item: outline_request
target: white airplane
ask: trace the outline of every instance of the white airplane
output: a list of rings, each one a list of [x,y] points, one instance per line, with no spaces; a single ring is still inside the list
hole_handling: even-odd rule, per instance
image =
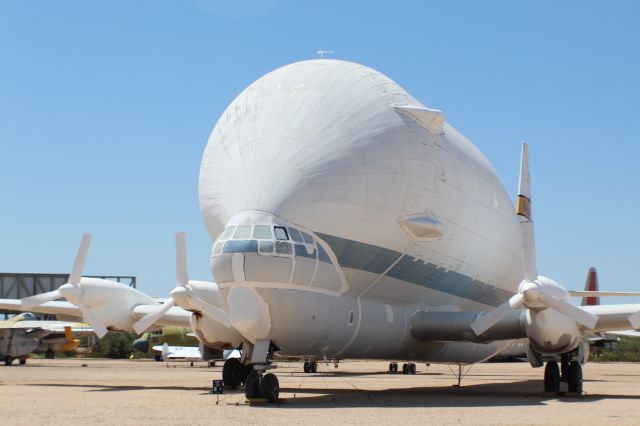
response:
[[[568,360],[568,390],[581,393],[587,333],[640,328],[640,304],[575,306],[567,289],[537,272],[527,147],[523,144],[519,192],[516,209],[489,162],[470,141],[446,122],[441,111],[426,107],[383,74],[365,66],[337,60],[319,59],[286,65],[258,79],[233,100],[214,128],[202,159],[199,185],[201,210],[212,241],[211,270],[217,284],[188,280],[183,233],[177,236],[177,287],[163,305],[127,285],[80,277],[89,240],[85,237],[68,283],[56,291],[22,300],[23,307],[34,311],[82,314],[100,336],[108,329],[142,332],[151,326],[189,323],[200,342],[213,348],[242,348],[242,359],[224,364],[224,383],[234,385],[244,381],[246,396],[276,400],[280,392],[271,357],[276,353],[307,359],[380,359],[469,364],[489,359],[516,339],[528,338],[530,364],[538,368],[546,361],[544,389],[551,392],[559,389],[558,359]],[[587,295],[595,297],[621,293],[593,292]],[[68,302],[53,301],[64,296]]]

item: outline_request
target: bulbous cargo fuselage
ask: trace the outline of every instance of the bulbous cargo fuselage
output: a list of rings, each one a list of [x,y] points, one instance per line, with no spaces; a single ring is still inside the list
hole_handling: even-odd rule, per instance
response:
[[[213,275],[222,292],[232,324],[249,340],[268,338],[288,354],[301,356],[407,358],[472,362],[494,354],[499,344],[477,345],[469,343],[420,343],[409,332],[410,317],[416,310],[484,310],[502,303],[515,291],[522,276],[520,232],[510,199],[486,158],[456,130],[445,123],[439,132],[404,111],[402,107],[425,108],[387,77],[367,67],[343,61],[315,60],[291,64],[269,73],[249,86],[231,103],[214,128],[204,154],[200,174],[200,203],[206,226],[214,242],[211,256]]]

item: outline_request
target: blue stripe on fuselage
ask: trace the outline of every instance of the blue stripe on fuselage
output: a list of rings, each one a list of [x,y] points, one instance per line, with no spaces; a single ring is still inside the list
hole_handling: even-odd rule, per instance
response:
[[[406,255],[385,275],[407,282],[491,306],[497,306],[508,299],[512,293],[492,285],[473,279],[455,271],[447,270],[408,255]],[[402,254],[396,251],[364,243],[326,234],[316,233],[319,237],[329,244],[336,256],[340,266],[379,274],[388,269]]]

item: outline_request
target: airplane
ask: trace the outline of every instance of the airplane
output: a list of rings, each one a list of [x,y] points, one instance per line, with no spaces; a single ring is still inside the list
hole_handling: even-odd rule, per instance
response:
[[[73,334],[87,334],[94,331],[85,324],[75,322],[38,320],[34,314],[27,312],[15,316],[9,319],[0,322],[0,357],[4,362],[6,366],[11,366],[14,360],[18,359],[20,364],[25,365],[29,353],[44,353],[47,358],[54,358],[56,351],[67,351],[75,349],[81,341],[75,338]]]
[[[491,358],[516,339],[527,339],[530,365],[545,368],[544,389],[551,392],[559,390],[560,376],[558,360],[566,360],[569,392],[582,393],[582,365],[587,359],[589,333],[640,328],[640,303],[576,307],[571,297],[638,296],[631,292],[572,292],[537,271],[528,145],[522,144],[519,190],[515,206],[487,158],[464,136],[446,121],[443,111],[427,107],[382,73],[360,64],[327,58],[292,63],[270,72],[245,88],[228,106],[213,129],[201,160],[199,183],[200,208],[212,243],[210,264],[215,283],[188,280],[184,233],[176,236],[177,286],[163,304],[126,285],[80,277],[91,237],[84,235],[68,282],[55,291],[22,299],[22,309],[81,314],[100,336],[110,330],[141,331],[163,325],[190,326],[203,346],[222,349],[242,348],[242,359],[224,363],[223,380],[227,386],[243,384],[246,397],[278,401],[279,385],[272,360],[275,353],[302,359],[400,359],[433,363],[472,364]]]
[[[162,361],[162,355],[155,352],[162,352],[162,346],[166,343],[170,348],[175,347],[195,347],[197,350],[200,343],[193,334],[190,329],[182,327],[166,326],[143,334],[131,344],[134,349],[147,355],[153,355],[156,361]],[[198,351],[198,357],[202,359],[200,352]],[[157,346],[161,349],[156,349]]]
[[[147,333],[144,333],[132,343],[133,348],[148,355],[152,355],[156,361],[170,360],[173,359],[204,360],[208,361],[210,366],[215,366],[215,361],[224,361],[231,357],[238,358],[241,356],[237,350],[214,350],[211,348],[203,348],[198,340],[192,332],[188,328],[170,326],[166,326]]]

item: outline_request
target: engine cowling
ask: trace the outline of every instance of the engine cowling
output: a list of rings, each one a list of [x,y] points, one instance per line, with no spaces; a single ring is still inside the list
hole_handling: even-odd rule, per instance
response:
[[[562,353],[574,350],[579,344],[580,331],[575,321],[552,309],[545,309],[537,310],[529,309],[526,314],[525,323],[526,334],[535,350],[541,353]]]

